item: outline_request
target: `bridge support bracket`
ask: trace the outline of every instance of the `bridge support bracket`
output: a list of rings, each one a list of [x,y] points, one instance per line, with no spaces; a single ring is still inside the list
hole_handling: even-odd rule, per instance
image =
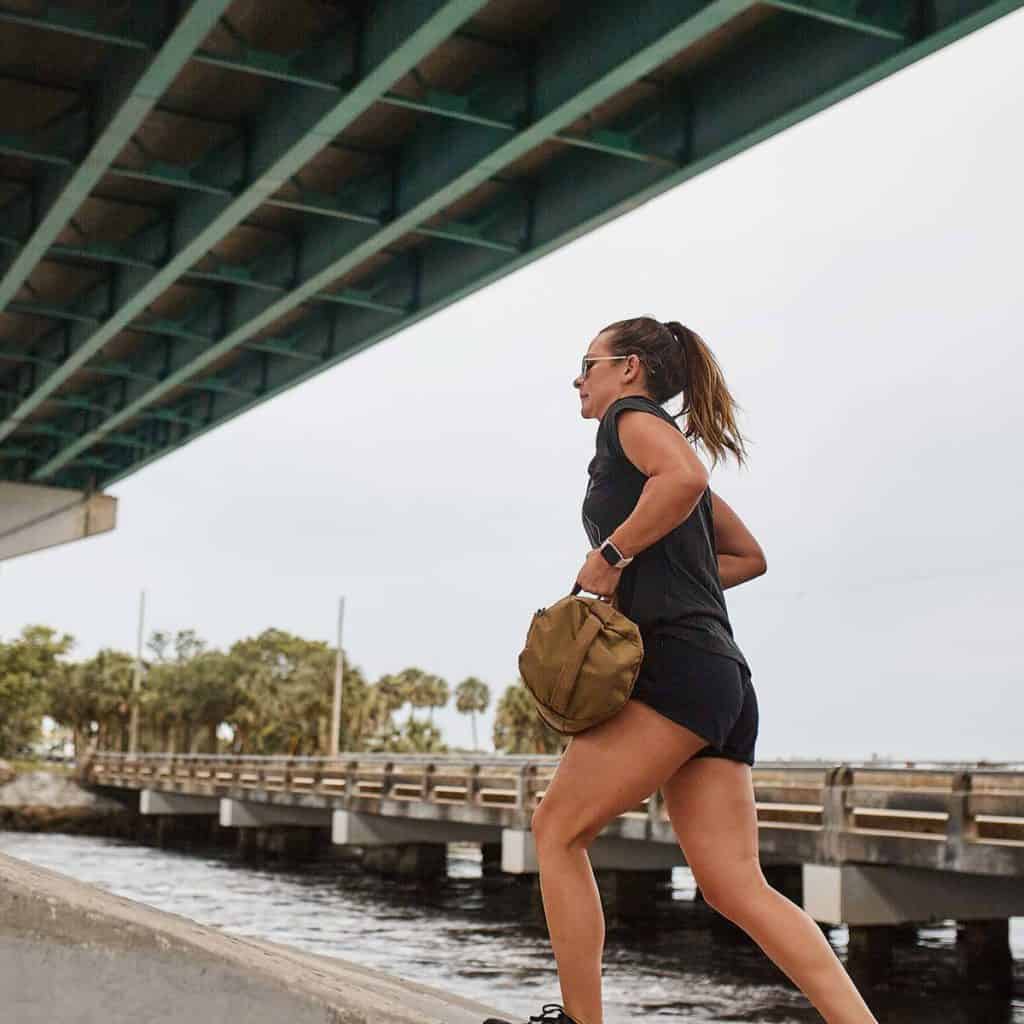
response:
[[[480,842],[493,843],[500,838],[501,826],[481,825],[441,818],[400,818],[339,809],[332,813],[332,842],[339,846],[353,845],[369,847],[416,843]]]
[[[330,809],[313,808],[273,804],[264,802],[244,801],[232,798],[221,798],[219,805],[219,822],[222,827],[233,828],[264,828],[276,826],[297,826],[330,828],[332,813]]]
[[[142,816],[157,815],[175,816],[190,815],[209,815],[214,816],[218,815],[220,801],[217,797],[142,789],[139,796],[139,811]]]
[[[682,852],[677,844],[639,842],[614,836],[599,836],[587,850],[594,871],[601,869],[627,871],[661,871],[686,864]],[[520,874],[539,873],[534,836],[531,831],[519,829],[502,829],[502,870],[507,873]]]
[[[808,914],[818,922],[856,926],[895,925],[941,921],[951,919],[962,921],[996,919],[1024,915],[1024,889],[1016,877],[970,874],[921,868],[858,864],[827,865],[803,864],[803,905]]]
[[[116,522],[117,499],[107,495],[22,483],[0,482],[0,561],[61,544],[83,539],[114,529]]]

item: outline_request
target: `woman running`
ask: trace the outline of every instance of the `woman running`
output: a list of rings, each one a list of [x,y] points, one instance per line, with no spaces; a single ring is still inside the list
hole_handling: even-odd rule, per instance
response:
[[[709,489],[709,474],[690,443],[700,443],[716,465],[730,451],[742,467],[746,453],[733,413],[735,404],[713,354],[701,338],[683,325],[642,317],[613,323],[592,339],[576,380],[583,418],[600,421],[583,509],[584,526],[593,547],[576,579],[582,589],[607,598],[616,593],[621,611],[640,626],[646,652],[630,701],[612,718],[572,737],[532,818],[544,911],[556,961],[563,1004],[548,1004],[532,1020],[552,1024],[603,1024],[601,990],[604,916],[586,849],[610,821],[634,808],[660,787],[672,827],[706,902],[746,932],[806,996],[829,1024],[878,1024],[818,926],[802,909],[770,886],[761,872],[752,772],[759,711],[749,668],[733,636],[722,591],[765,573],[767,564],[760,546],[728,504]],[[685,430],[661,406],[681,393]]]

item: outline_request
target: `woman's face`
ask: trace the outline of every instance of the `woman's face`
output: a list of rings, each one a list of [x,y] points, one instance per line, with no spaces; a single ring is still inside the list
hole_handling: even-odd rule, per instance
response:
[[[600,419],[609,406],[636,381],[624,379],[624,371],[635,361],[635,357],[607,358],[614,356],[608,337],[599,333],[589,345],[585,358],[594,358],[594,362],[586,364],[586,372],[581,372],[572,383],[579,391],[581,403],[581,416],[585,419]],[[628,376],[634,379],[635,373],[629,372]]]

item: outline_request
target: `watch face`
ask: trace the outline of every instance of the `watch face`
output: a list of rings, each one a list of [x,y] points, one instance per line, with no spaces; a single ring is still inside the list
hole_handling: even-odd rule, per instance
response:
[[[622,557],[613,544],[607,542],[600,548],[601,553],[608,563],[613,567],[617,567]]]

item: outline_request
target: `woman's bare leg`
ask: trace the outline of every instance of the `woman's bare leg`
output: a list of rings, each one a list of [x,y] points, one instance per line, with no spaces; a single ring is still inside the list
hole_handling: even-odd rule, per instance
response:
[[[817,924],[804,911],[768,884],[760,868],[756,813],[751,771],[747,765],[717,757],[702,757],[686,763],[661,787],[673,828],[707,903],[748,933],[776,965],[800,988],[828,1024],[878,1024]]]
[[[639,805],[678,769],[679,765],[706,744],[706,740],[632,699],[610,720],[573,737],[531,821],[536,843],[545,916],[556,960],[564,1010],[581,1024],[603,1024],[601,996],[601,964],[605,934],[604,919],[598,890],[586,849],[609,821]]]

